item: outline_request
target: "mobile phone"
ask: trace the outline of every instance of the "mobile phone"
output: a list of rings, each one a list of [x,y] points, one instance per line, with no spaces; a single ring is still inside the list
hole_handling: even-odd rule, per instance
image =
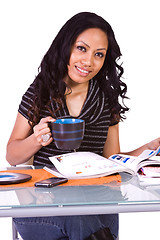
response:
[[[63,178],[53,177],[51,178],[37,182],[35,183],[35,187],[45,187],[49,188],[62,184],[67,182],[68,180],[67,178]]]

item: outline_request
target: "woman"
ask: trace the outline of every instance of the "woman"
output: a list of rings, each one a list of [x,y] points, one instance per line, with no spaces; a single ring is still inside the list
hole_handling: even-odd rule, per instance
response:
[[[120,49],[117,43],[111,26],[102,18],[93,13],[84,12],[73,16],[62,28],[54,40],[42,61],[40,66],[40,70],[35,80],[24,95],[20,104],[15,125],[7,146],[7,160],[12,165],[16,165],[25,162],[34,155],[34,165],[50,165],[49,157],[55,155],[68,152],[57,149],[55,145],[48,126],[48,121],[55,121],[56,118],[68,115],[86,120],[85,121],[85,132],[83,141],[78,151],[90,151],[108,157],[113,154],[120,152],[118,123],[125,117],[124,115],[128,108],[118,102],[120,97],[124,100],[127,89],[126,84],[121,81],[121,77],[123,73],[123,68],[117,62],[121,55]],[[17,219],[14,220],[19,231],[24,239],[42,239],[42,238],[41,229],[48,234],[44,239],[84,239],[97,232],[100,236],[102,229],[110,229],[112,235],[109,239],[116,239],[118,232],[118,215],[114,214],[110,215],[63,217],[31,218]],[[158,147],[160,143],[160,138],[153,141],[127,154],[139,155],[144,149],[154,149]],[[42,223],[46,223],[44,228],[40,227]]]

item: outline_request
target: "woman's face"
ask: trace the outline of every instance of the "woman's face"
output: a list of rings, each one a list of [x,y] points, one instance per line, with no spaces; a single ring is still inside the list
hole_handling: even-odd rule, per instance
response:
[[[71,53],[68,68],[68,75],[69,79],[77,83],[83,83],[88,81],[94,77],[100,70],[103,66],[107,51],[108,47],[108,40],[106,34],[101,30],[97,28],[90,28],[81,33],[77,38],[71,50]]]

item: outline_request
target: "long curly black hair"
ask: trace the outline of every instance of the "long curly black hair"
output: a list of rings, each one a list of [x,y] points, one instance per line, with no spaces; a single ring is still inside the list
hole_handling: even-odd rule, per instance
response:
[[[98,81],[100,87],[105,94],[109,99],[111,113],[113,118],[117,119],[118,117],[119,120],[125,118],[125,112],[129,110],[125,105],[123,101],[126,96],[127,87],[125,83],[121,79],[123,72],[123,67],[116,62],[121,56],[121,52],[113,31],[109,23],[105,21],[102,17],[90,12],[82,12],[77,14],[67,21],[58,33],[51,45],[49,49],[43,58],[39,68],[39,72],[35,79],[35,98],[33,102],[32,109],[33,114],[31,115],[30,120],[33,125],[38,123],[39,119],[39,114],[40,110],[44,105],[48,106],[51,100],[51,99],[58,102],[60,108],[64,99],[64,95],[66,87],[64,80],[68,73],[67,65],[69,64],[71,49],[78,36],[87,29],[92,28],[98,28],[105,32],[107,36],[108,40],[108,48],[106,57],[103,66],[99,72],[94,78]],[[119,96],[122,100],[122,104],[119,103]]]

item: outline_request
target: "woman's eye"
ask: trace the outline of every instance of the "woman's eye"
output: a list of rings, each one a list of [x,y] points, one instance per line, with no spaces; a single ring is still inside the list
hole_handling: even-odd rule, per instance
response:
[[[100,52],[97,52],[95,55],[101,58],[105,57],[104,56],[104,54]]]
[[[77,46],[77,49],[83,52],[86,52],[86,48],[82,46]]]

